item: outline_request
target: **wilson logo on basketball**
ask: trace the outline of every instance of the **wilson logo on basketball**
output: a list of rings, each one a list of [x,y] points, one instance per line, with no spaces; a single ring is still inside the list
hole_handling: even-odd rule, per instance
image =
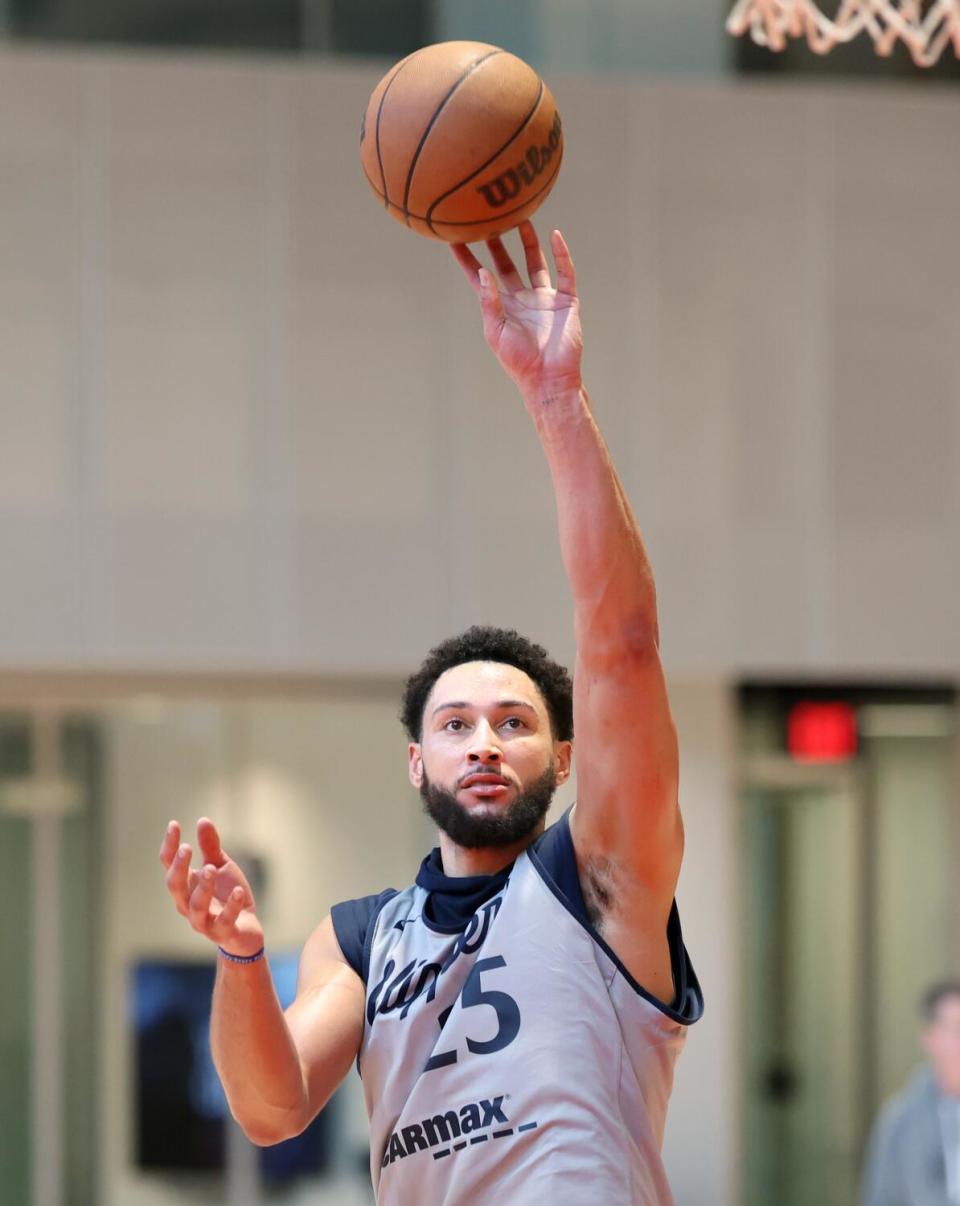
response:
[[[531,186],[540,177],[552,160],[560,144],[561,134],[561,120],[558,112],[546,142],[542,145],[533,145],[528,148],[523,158],[512,168],[477,188],[491,208],[498,208],[518,196],[522,188]]]

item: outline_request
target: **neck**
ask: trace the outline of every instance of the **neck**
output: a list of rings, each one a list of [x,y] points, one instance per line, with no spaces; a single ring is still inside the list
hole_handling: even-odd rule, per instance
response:
[[[533,831],[517,842],[504,846],[469,848],[459,846],[443,831],[439,831],[439,843],[444,874],[453,877],[464,877],[494,874],[513,862],[524,849],[544,831],[545,824],[542,820]]]

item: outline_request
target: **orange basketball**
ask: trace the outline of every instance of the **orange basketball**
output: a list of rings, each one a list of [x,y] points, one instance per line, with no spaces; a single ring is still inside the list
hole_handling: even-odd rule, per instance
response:
[[[563,153],[561,121],[551,92],[529,64],[500,48],[476,42],[456,41],[426,46],[395,65],[373,90],[361,128],[361,162],[368,182],[390,215],[419,234],[449,242],[479,241],[516,227],[542,204],[556,181]]]

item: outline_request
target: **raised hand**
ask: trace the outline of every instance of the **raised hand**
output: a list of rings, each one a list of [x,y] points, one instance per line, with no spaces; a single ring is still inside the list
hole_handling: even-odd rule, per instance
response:
[[[223,851],[216,828],[208,818],[201,818],[196,827],[202,862],[200,871],[191,867],[192,850],[188,843],[181,844],[181,833],[178,821],[170,822],[159,853],[160,860],[166,871],[165,883],[178,911],[187,918],[194,929],[231,954],[245,956],[256,954],[264,945],[263,929],[257,915],[250,885],[237,864]]]
[[[550,271],[532,223],[524,222],[519,229],[530,283],[528,287],[499,237],[486,242],[498,276],[485,269],[466,244],[453,245],[452,251],[481,301],[485,339],[529,402],[544,395],[580,389],[581,379],[582,338],[574,266],[567,246],[559,231],[552,232],[551,245],[556,269],[557,287],[552,286]]]

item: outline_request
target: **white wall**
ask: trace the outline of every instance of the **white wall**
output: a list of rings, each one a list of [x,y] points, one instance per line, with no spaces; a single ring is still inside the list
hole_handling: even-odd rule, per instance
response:
[[[568,657],[572,640],[547,475],[532,428],[481,340],[473,299],[445,252],[389,221],[367,193],[357,162],[358,114],[382,66],[6,50],[0,51],[0,538],[0,664],[403,671],[440,635],[476,619],[517,623]],[[953,236],[960,170],[955,141],[960,99],[952,90],[668,84],[552,77],[566,124],[567,161],[542,223],[562,223],[576,254],[584,299],[588,385],[655,554],[667,663],[674,673],[721,675],[765,671],[953,673],[960,664],[960,634],[947,603],[960,589],[960,372],[952,349],[960,315],[960,245]]]

